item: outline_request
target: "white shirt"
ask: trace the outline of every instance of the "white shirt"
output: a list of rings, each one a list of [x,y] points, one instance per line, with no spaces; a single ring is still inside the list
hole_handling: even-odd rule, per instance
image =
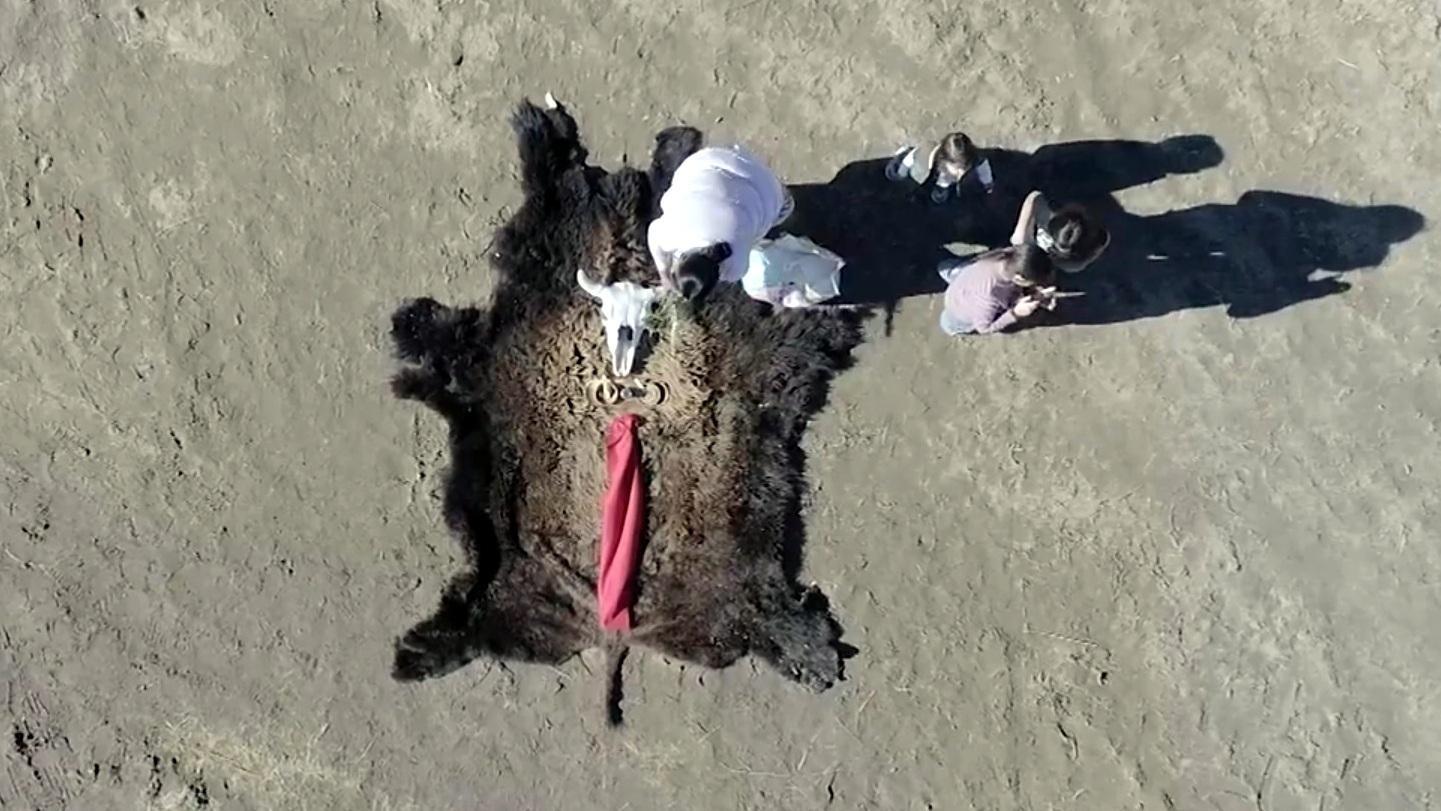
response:
[[[675,171],[671,185],[661,199],[661,215],[650,224],[648,232],[649,249],[663,280],[667,280],[674,262],[682,254],[722,242],[730,246],[732,255],[721,263],[720,281],[739,282],[747,268],[750,250],[776,223],[785,207],[786,193],[779,179],[757,156],[738,146],[704,148],[686,158]]]

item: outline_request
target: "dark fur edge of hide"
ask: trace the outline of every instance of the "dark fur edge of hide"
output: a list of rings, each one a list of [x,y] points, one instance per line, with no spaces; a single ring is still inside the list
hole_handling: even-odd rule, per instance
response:
[[[629,640],[601,637],[575,638],[573,617],[551,613],[546,599],[532,600],[522,623],[495,616],[486,592],[516,549],[503,496],[487,484],[492,464],[484,397],[473,394],[488,360],[487,348],[509,323],[561,305],[571,293],[576,256],[596,218],[620,223],[615,239],[644,248],[644,229],[675,166],[702,143],[699,130],[676,127],[659,134],[649,177],[627,168],[612,174],[587,166],[573,118],[562,109],[545,111],[523,101],[512,120],[520,150],[525,201],[498,233],[493,259],[499,278],[491,310],[449,308],[425,298],[406,303],[393,316],[392,335],[397,356],[406,364],[391,381],[395,396],[423,401],[444,417],[450,428],[452,464],[445,480],[445,521],[466,552],[468,568],[446,587],[439,609],[398,641],[394,677],[406,681],[444,676],[481,655],[532,661],[562,661],[581,647],[599,643],[606,648],[606,704],[610,723],[619,723],[620,671]],[[773,518],[778,510],[784,527],[741,527],[741,544],[780,540],[780,549],[753,551],[779,558],[775,573],[759,577],[751,621],[758,626],[725,641],[729,648],[692,654],[657,639],[636,638],[678,658],[722,667],[751,651],[792,678],[822,690],[832,679],[796,654],[819,644],[818,619],[823,621],[826,646],[840,649],[839,629],[818,591],[801,589],[795,581],[804,529],[800,513],[805,467],[800,441],[806,422],[823,406],[832,376],[850,364],[850,351],[861,342],[862,311],[776,311],[733,292],[696,313],[708,331],[734,346],[735,385],[763,404],[749,471],[784,495],[784,504],[757,511]],[[592,598],[584,582],[535,584],[533,597]],[[590,216],[574,216],[574,207],[588,208]],[[559,642],[545,635],[565,629]],[[831,669],[839,676],[839,650]]]

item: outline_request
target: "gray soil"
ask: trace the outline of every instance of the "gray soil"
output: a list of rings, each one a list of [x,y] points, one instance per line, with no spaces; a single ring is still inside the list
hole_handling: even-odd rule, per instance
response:
[[[552,90],[575,110],[598,163],[643,162],[655,130],[681,119],[743,138],[792,182],[826,182],[844,165],[960,125],[984,144],[1026,149],[1071,140],[1209,134],[1226,150],[1221,165],[1121,192],[1119,202],[1136,216],[1232,204],[1251,189],[1441,213],[1441,16],[1430,2],[1097,0],[1082,3],[918,2],[365,0],[0,0],[0,808],[15,809],[881,808],[1321,811],[1431,808],[1441,792],[1441,476],[1437,240],[1426,230],[1344,270],[1352,289],[1240,319],[1224,305],[1162,307],[1141,317],[959,342],[939,334],[936,296],[905,298],[888,336],[878,321],[810,433],[807,574],[827,591],[858,653],[839,687],[813,696],[750,661],[717,673],[638,654],[628,664],[627,728],[604,729],[590,656],[558,668],[477,664],[439,682],[401,686],[388,677],[393,638],[430,611],[460,560],[439,519],[436,492],[446,460],[441,421],[387,395],[386,317],[408,295],[466,303],[488,296],[487,239],[519,199],[506,115],[516,99]],[[1241,253],[1228,272],[1266,273],[1268,233],[1231,234],[1223,207],[1190,226]],[[1350,244],[1343,224],[1316,238]]]

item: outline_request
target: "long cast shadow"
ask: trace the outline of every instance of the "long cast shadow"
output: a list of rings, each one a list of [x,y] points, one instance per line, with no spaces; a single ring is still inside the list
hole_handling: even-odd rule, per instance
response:
[[[945,287],[934,271],[938,262],[952,255],[945,246],[958,242],[987,248],[1006,244],[1025,194],[1038,189],[1054,202],[1082,202],[1097,211],[1114,236],[1108,253],[1085,273],[1063,277],[1066,287],[1087,294],[1036,320],[1035,324],[1103,324],[1152,317],[1187,308],[1224,305],[1233,318],[1252,317],[1346,290],[1350,285],[1334,275],[1381,265],[1392,246],[1423,230],[1425,217],[1408,207],[1393,205],[1356,206],[1276,191],[1249,191],[1234,204],[1210,204],[1141,218],[1123,210],[1113,193],[1172,175],[1198,172],[1220,164],[1225,153],[1210,135],[1185,135],[1160,141],[1094,140],[1047,145],[1031,153],[1001,149],[982,150],[996,176],[997,190],[988,195],[973,182],[964,184],[958,197],[940,205],[933,204],[924,189],[884,178],[885,157],[849,163],[829,183],[793,185],[798,210],[786,229],[808,237],[845,257],[842,303],[877,305],[886,309],[888,330],[897,303],[909,297],[938,294]]]
[[[1244,319],[1269,314],[1300,303],[1342,293],[1352,287],[1343,274],[1381,266],[1394,246],[1424,230],[1425,218],[1418,212],[1402,205],[1353,205],[1279,191],[1253,190],[1245,193],[1233,204],[1209,204],[1147,216],[1131,215],[1116,204],[1102,215],[1113,233],[1112,249],[1088,271],[1063,280],[1068,287],[1087,295],[1066,301],[1056,313],[1048,313],[1037,324],[1109,324],[1160,316],[1176,311],[1222,305],[1231,318]]]
[[[989,195],[972,179],[962,184],[958,195],[940,206],[931,202],[926,189],[885,179],[886,158],[861,160],[843,167],[829,183],[792,185],[797,211],[785,229],[812,239],[846,258],[841,302],[884,306],[888,325],[897,303],[906,298],[937,293],[944,287],[934,271],[938,262],[951,255],[944,246],[955,242],[988,247],[1005,244],[1024,197],[1031,189],[1040,189],[1056,200],[1090,200],[1174,174],[1196,172],[1220,163],[1224,154],[1213,137],[1187,134],[1156,143],[1127,140],[1090,140],[1047,145],[1032,153],[996,148],[980,150],[991,164],[997,189]]]

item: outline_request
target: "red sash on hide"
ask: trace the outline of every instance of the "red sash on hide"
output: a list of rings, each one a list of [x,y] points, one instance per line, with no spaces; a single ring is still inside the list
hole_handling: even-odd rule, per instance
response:
[[[597,583],[598,618],[601,626],[608,631],[629,631],[631,627],[630,607],[634,598],[634,578],[640,557],[641,537],[644,525],[644,486],[636,431],[637,417],[633,414],[625,414],[612,421],[606,435],[606,464],[608,483],[602,504],[601,537]]]

